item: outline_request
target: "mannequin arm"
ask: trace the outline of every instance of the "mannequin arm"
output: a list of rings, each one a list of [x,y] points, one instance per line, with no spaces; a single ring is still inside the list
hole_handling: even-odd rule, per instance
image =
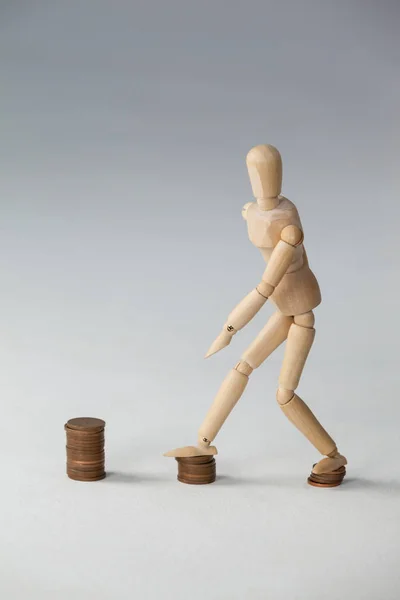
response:
[[[267,266],[263,274],[261,282],[238,304],[230,314],[221,332],[209,349],[205,357],[208,357],[229,345],[234,334],[248,324],[265,303],[285,274],[295,255],[296,248],[303,240],[303,235],[300,229],[294,226],[286,226],[281,233],[281,238],[275,247],[272,253]]]

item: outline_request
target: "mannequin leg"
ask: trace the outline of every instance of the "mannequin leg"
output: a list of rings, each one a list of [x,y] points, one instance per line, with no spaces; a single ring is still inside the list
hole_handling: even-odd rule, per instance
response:
[[[216,447],[210,446],[227,418],[242,395],[248,382],[249,376],[254,369],[261,365],[268,356],[287,338],[288,332],[293,323],[293,318],[277,312],[272,316],[256,338],[242,356],[241,360],[228,374],[221,386],[199,430],[197,446],[188,446],[172,450],[166,453],[165,456],[184,457],[218,453]]]
[[[328,456],[314,466],[313,474],[329,473],[347,464],[345,457],[341,456],[338,451],[335,443],[300,397],[295,394],[304,366],[315,336],[313,312],[293,317],[294,321],[289,330],[284,358],[279,380],[279,388],[277,394],[277,398],[282,410],[287,417],[307,438],[321,454]]]

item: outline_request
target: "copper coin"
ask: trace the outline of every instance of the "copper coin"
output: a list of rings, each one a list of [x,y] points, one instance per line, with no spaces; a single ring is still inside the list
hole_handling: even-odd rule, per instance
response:
[[[317,480],[330,481],[334,482],[335,481],[342,480],[346,473],[345,469],[342,470],[344,471],[339,472],[325,473],[317,474],[313,472],[311,473],[310,477]]]
[[[83,417],[79,418],[70,419],[65,425],[65,427],[75,430],[92,431],[90,432],[100,431],[104,429],[106,424],[102,419],[87,417]]]
[[[214,482],[216,478],[214,477],[216,476],[209,477],[211,476],[205,477],[199,477],[195,478],[193,477],[189,477],[184,474],[178,474],[177,479],[182,482],[191,483],[199,483],[199,484],[203,483],[207,483]]]
[[[182,469],[186,471],[184,472],[204,472],[213,468],[215,469],[215,465],[205,464],[198,464],[196,465],[180,465],[181,470]]]
[[[211,476],[216,473],[216,469],[207,470],[199,471],[188,471],[183,469],[179,469],[177,473],[184,475],[188,477],[199,477],[199,478]]]
[[[67,435],[66,439],[67,445],[94,445],[103,444],[103,446],[105,442],[105,438],[95,438],[91,439],[81,438],[83,439],[75,438]]]
[[[209,484],[214,482],[215,481],[215,477],[208,479],[202,479],[198,480],[188,479],[183,476],[178,475],[177,477],[178,481],[187,484],[198,485]]]
[[[93,460],[93,456],[95,458],[100,458],[100,457],[105,455],[104,451],[105,450],[100,448],[92,450],[72,448],[68,449],[66,453],[69,457],[73,456],[78,459],[80,455],[81,456],[86,460]]]
[[[91,445],[104,444],[105,440],[105,438],[99,438],[89,439],[83,438],[81,439],[68,436],[66,438],[68,444],[70,443],[80,445]]]
[[[343,466],[338,469],[334,471],[329,473],[325,473],[317,474],[312,472],[307,480],[308,483],[316,487],[335,487],[339,486],[342,482],[346,473],[346,468]]]
[[[188,484],[197,484],[197,485],[213,483],[216,478],[216,465],[214,457],[203,455],[205,456],[187,457],[179,457],[176,459],[178,463],[178,474],[177,478],[180,482]]]
[[[325,483],[334,483],[342,481],[344,477],[344,475],[338,478],[339,477],[333,478],[325,478],[321,476],[316,476],[312,473],[311,472],[310,477],[311,479],[316,482]]]
[[[104,434],[94,435],[90,435],[90,436],[82,434],[77,435],[73,435],[67,434],[66,437],[67,440],[73,440],[79,442],[87,443],[92,442],[99,442],[104,440],[105,438]]]
[[[67,434],[67,435],[84,436],[89,436],[104,435],[105,433],[105,426],[101,429],[75,429],[68,426],[66,423],[64,427]]]
[[[210,471],[199,473],[190,473],[186,471],[182,470],[179,470],[178,473],[181,476],[183,476],[187,478],[198,479],[206,479],[215,476],[216,471]]]
[[[88,430],[82,429],[73,429],[65,425],[64,427],[67,435],[76,436],[87,437],[100,436],[104,436],[105,432],[105,428],[98,430],[97,429],[93,431],[89,429]]]
[[[82,452],[70,450],[65,454],[67,454],[67,458],[70,458],[74,460],[85,460],[83,461],[92,460],[100,460],[105,458],[105,454],[103,450],[103,452]]]
[[[80,460],[75,459],[71,459],[71,457],[67,457],[67,463],[70,464],[75,464],[84,466],[87,465],[105,464],[105,460],[104,457],[103,457],[99,459],[78,459]]]
[[[95,440],[91,441],[91,440],[86,441],[80,440],[72,440],[71,438],[67,438],[67,446],[81,446],[84,448],[88,447],[89,448],[92,446],[104,446],[104,440]]]
[[[69,475],[71,474],[75,476],[81,476],[87,478],[92,478],[97,477],[103,474],[104,473],[104,469],[100,469],[89,471],[80,471],[82,470],[68,468],[67,470],[67,474]]]
[[[307,481],[309,485],[316,487],[328,488],[332,487],[336,487],[340,485],[341,485],[342,481],[327,483],[321,483],[313,481],[310,477]]]
[[[105,464],[106,463],[101,463],[98,465],[78,465],[75,463],[67,463],[66,467],[68,470],[79,471],[91,471],[96,472],[96,473],[101,471],[104,470]]]
[[[104,448],[97,451],[80,450],[72,448],[67,448],[66,452],[67,456],[74,456],[78,458],[81,456],[86,457],[90,457],[94,456],[100,458],[101,456],[105,456]]]
[[[76,440],[72,440],[69,438],[67,438],[67,446],[77,446],[85,448],[87,447],[89,448],[92,446],[104,446],[104,440],[98,440],[91,442],[85,442]]]
[[[71,443],[69,440],[66,447],[69,449],[81,451],[97,451],[99,452],[104,451],[105,446],[103,445],[105,444],[79,444]]]
[[[78,470],[91,470],[104,469],[105,463],[104,461],[99,462],[95,463],[96,462],[85,463],[73,461],[67,461],[67,468],[70,468]]]
[[[66,463],[69,464],[75,464],[79,465],[81,464],[83,466],[87,464],[94,464],[98,465],[105,464],[105,460],[104,457],[99,459],[86,459],[86,458],[78,460],[70,457],[67,457]]]
[[[214,456],[208,456],[204,455],[202,456],[188,456],[180,457],[176,458],[177,462],[182,464],[195,465],[206,463],[210,463],[215,462],[215,460]]]
[[[89,478],[83,477],[79,475],[77,476],[73,474],[67,473],[68,477],[71,479],[78,481],[88,482],[91,481],[98,481],[103,479],[106,477],[106,473],[104,473],[98,476],[93,478]]]
[[[85,461],[96,460],[104,460],[105,454],[104,452],[78,452],[71,450],[67,453],[67,458],[71,458],[73,460],[81,460]]]
[[[334,475],[338,475],[342,474],[346,472],[346,470],[344,466],[342,466],[337,469],[333,471],[321,473],[319,475],[329,476]],[[317,465],[313,465],[313,469],[315,466]]]

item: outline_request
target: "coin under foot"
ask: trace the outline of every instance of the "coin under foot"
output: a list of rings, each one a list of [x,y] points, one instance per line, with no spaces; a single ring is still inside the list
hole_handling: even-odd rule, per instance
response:
[[[216,478],[216,464],[214,456],[206,456],[183,457],[177,457],[176,460],[178,463],[178,473],[177,480],[183,483],[199,485],[213,483]]]
[[[343,466],[338,469],[330,473],[315,474],[313,471],[306,481],[311,485],[317,487],[324,487],[326,488],[339,486],[342,482],[346,473],[346,468]]]

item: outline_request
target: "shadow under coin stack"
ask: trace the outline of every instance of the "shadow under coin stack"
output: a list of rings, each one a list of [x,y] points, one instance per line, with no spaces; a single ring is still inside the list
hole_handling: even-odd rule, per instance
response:
[[[308,479],[308,483],[313,486],[318,487],[334,487],[339,486],[342,482],[346,473],[346,468],[343,466],[338,469],[330,473],[316,474],[312,472]]]
[[[80,481],[96,481],[104,479],[106,475],[105,470],[105,455],[104,448],[105,440],[104,436],[105,422],[101,419],[85,417],[72,419],[65,424],[66,438],[67,466],[67,474],[69,478]]]
[[[216,478],[216,463],[213,456],[196,456],[194,457],[186,457],[176,458],[178,465],[178,474],[177,478],[180,482],[188,484],[206,484],[213,483]]]

